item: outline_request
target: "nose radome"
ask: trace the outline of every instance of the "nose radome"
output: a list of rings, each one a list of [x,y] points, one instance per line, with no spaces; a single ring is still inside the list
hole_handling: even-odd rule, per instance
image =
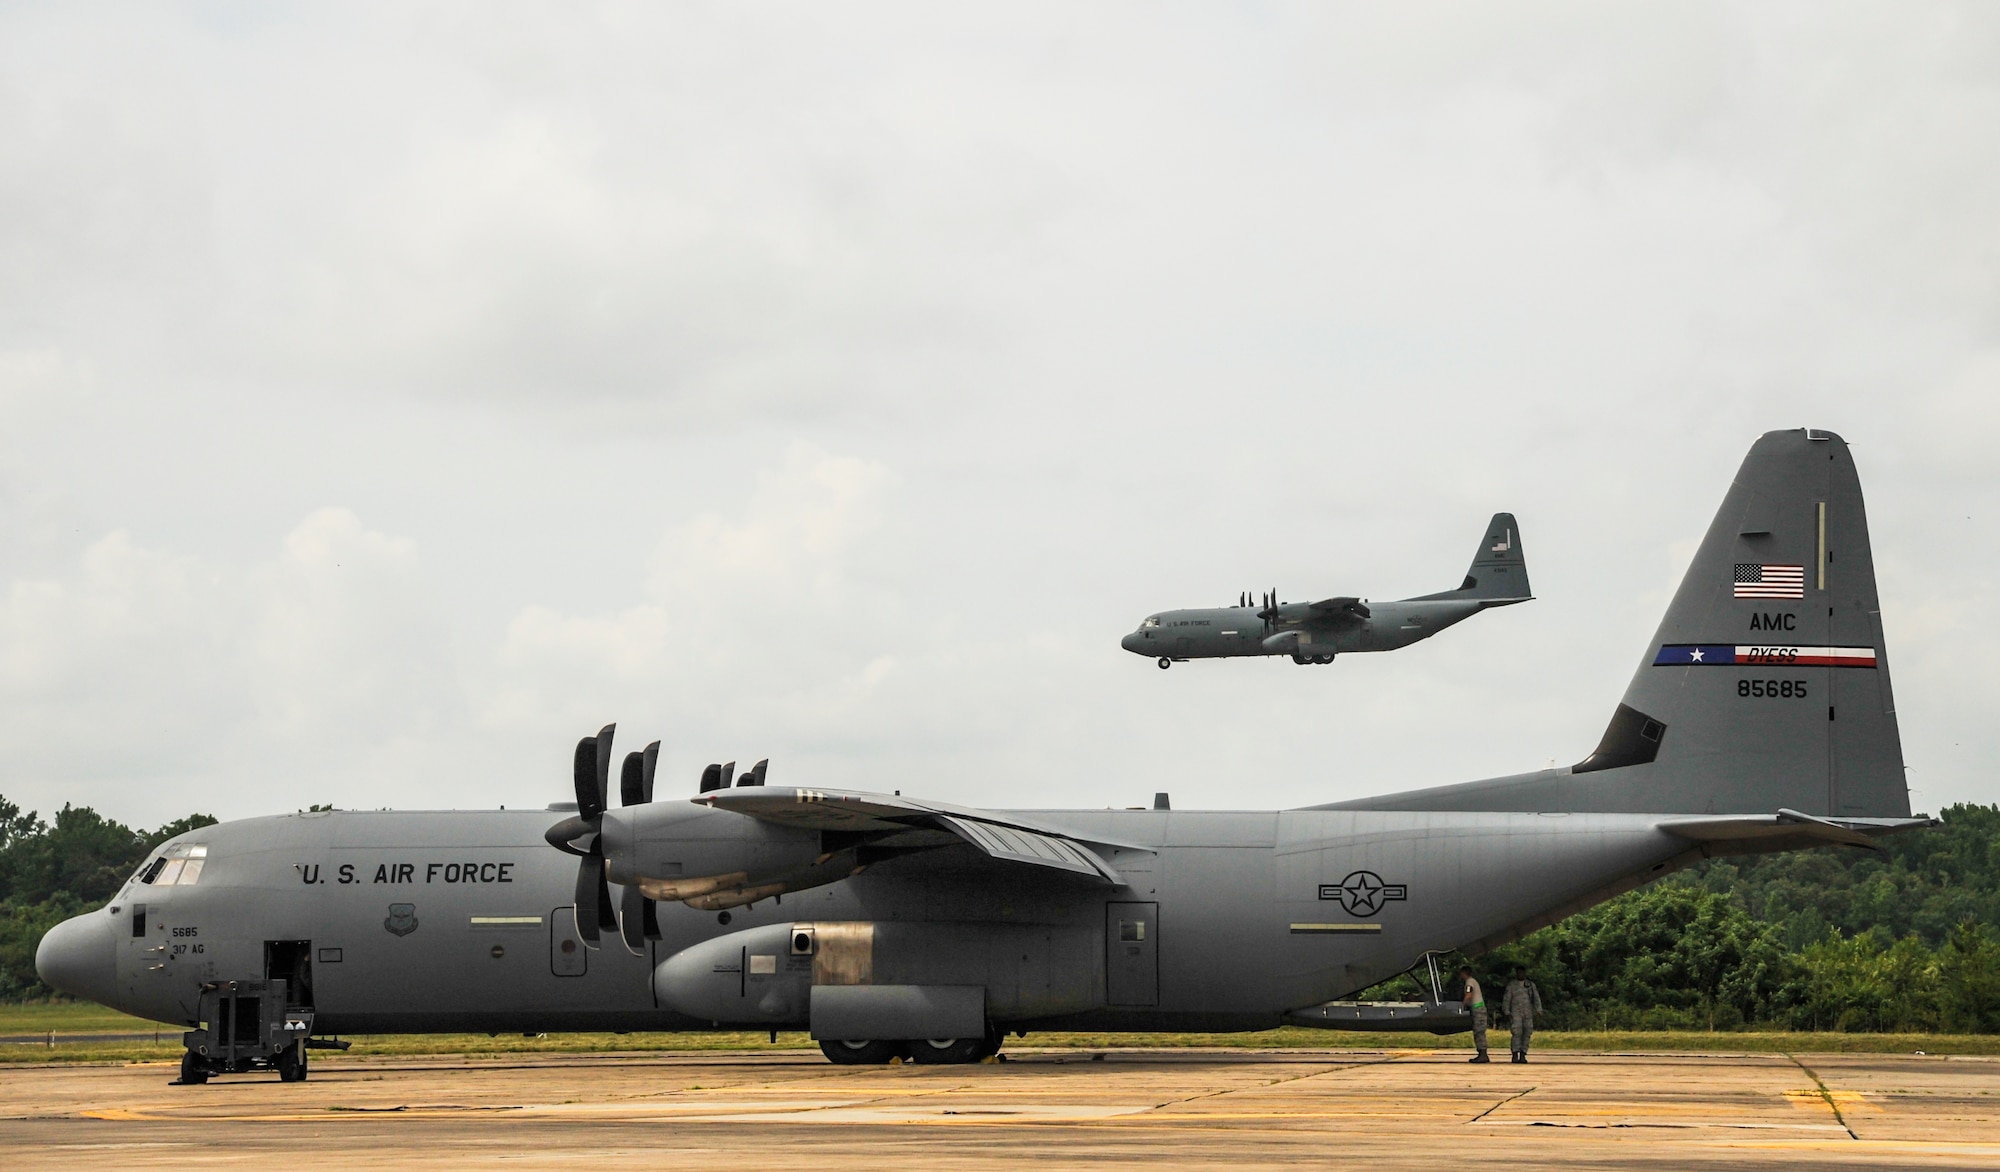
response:
[[[1135,631],[1125,636],[1121,641],[1121,647],[1126,650],[1137,653],[1144,653],[1144,648],[1140,645],[1143,641],[1141,634]]]
[[[45,934],[36,952],[35,965],[37,973],[45,983],[66,994],[108,1005],[113,1002],[115,991],[115,932],[117,924],[107,912],[97,911],[62,921]]]

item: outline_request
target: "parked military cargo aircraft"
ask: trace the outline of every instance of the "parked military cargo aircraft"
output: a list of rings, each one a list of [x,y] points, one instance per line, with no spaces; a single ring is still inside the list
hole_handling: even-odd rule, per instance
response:
[[[1120,642],[1124,650],[1156,659],[1161,670],[1188,659],[1289,655],[1298,664],[1330,664],[1338,654],[1396,650],[1427,638],[1483,610],[1528,601],[1532,598],[1517,524],[1509,512],[1493,516],[1460,588],[1392,602],[1373,602],[1349,595],[1299,603],[1279,601],[1275,589],[1255,597],[1245,591],[1233,607],[1176,610],[1150,615]]]
[[[970,1061],[994,1050],[1004,1030],[1260,1030],[1287,1022],[1331,1027],[1434,1026],[1449,1006],[1403,1011],[1337,1001],[1447,949],[1479,953],[1703,858],[1839,844],[1867,847],[1880,835],[1929,823],[1910,815],[1862,497],[1847,445],[1826,431],[1766,434],[1752,447],[1596,748],[1573,766],[1281,812],[989,810],[887,794],[723,783],[718,769],[691,800],[653,800],[653,753],[628,756],[610,808],[611,728],[577,746],[574,807],[548,812],[313,812],[212,825],[169,840],[106,908],[62,922],[39,945],[37,969],[52,986],[150,1019],[196,1025],[184,1073],[194,1081],[263,1053],[300,1078],[307,1039],[348,1032],[809,1029],[834,1061]]]

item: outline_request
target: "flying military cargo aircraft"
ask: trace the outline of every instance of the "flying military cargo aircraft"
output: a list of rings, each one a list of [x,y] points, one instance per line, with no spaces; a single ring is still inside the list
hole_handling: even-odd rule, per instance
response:
[[[1398,1006],[1339,1001],[1451,949],[1477,954],[1704,858],[1832,845],[1874,847],[1879,836],[1931,823],[1910,813],[1862,495],[1847,445],[1827,431],[1779,431],[1753,445],[1596,747],[1572,766],[1283,811],[1102,810],[997,811],[892,794],[771,785],[760,767],[743,784],[715,766],[689,799],[655,799],[656,749],[626,756],[611,806],[612,728],[579,743],[571,771],[575,800],[544,811],[314,812],[219,823],[168,840],[105,908],[61,922],[39,944],[37,970],[54,988],[144,1017],[189,1026],[184,1082],[267,1063],[302,1079],[308,1050],[349,1032],[808,1029],[834,1062],[968,1062],[993,1053],[1005,1032],[1050,1029],[1251,1031],[1289,1023],[1332,1028],[1459,1028],[1435,986],[1427,1002]]]
[[[1150,615],[1120,642],[1123,649],[1155,659],[1161,670],[1188,659],[1288,655],[1298,664],[1331,664],[1339,653],[1393,651],[1429,637],[1485,609],[1528,601],[1532,598],[1517,524],[1510,513],[1493,516],[1463,582],[1457,589],[1390,602],[1373,602],[1348,595],[1311,602],[1280,602],[1274,589],[1255,596],[1245,591],[1233,607],[1176,610]]]

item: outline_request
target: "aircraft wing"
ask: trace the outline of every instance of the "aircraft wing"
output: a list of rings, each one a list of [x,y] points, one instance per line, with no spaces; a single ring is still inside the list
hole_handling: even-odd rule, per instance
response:
[[[1064,829],[989,811],[875,793],[778,787],[752,787],[712,791],[692,799],[697,803],[790,827],[867,835],[898,833],[914,829],[940,830],[953,835],[992,858],[1095,877],[1116,886],[1123,882],[1118,873],[1093,849],[1093,845],[1146,851],[1132,844],[1083,839]]]
[[[1362,621],[1370,617],[1371,611],[1364,601],[1356,597],[1343,596],[1326,599],[1310,604],[1314,619],[1322,622],[1351,623]]]

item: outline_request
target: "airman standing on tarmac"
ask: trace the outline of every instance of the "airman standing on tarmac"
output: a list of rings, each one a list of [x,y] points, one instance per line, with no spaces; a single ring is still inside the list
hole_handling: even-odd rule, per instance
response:
[[[1470,966],[1461,966],[1459,974],[1463,982],[1463,1004],[1470,1010],[1476,1055],[1467,1061],[1473,1063],[1490,1063],[1487,1041],[1488,1015],[1482,989]]]
[[[1513,1063],[1525,1063],[1533,1030],[1533,1017],[1543,1009],[1537,988],[1528,977],[1524,966],[1517,965],[1503,995],[1501,1012],[1509,1018],[1511,1033],[1511,1059]]]

